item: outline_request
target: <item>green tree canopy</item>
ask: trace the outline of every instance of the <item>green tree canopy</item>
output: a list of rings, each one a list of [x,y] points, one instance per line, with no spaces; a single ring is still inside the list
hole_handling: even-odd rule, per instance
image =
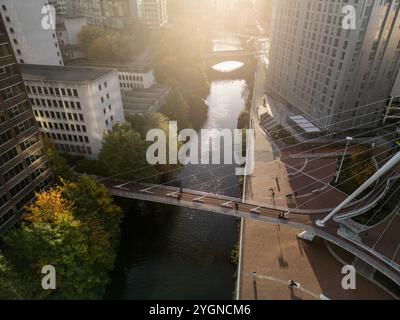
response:
[[[119,224],[121,220],[121,210],[114,205],[104,186],[99,185],[92,178],[82,177],[76,182],[68,182],[49,191],[37,195],[37,200],[27,208],[27,213],[20,228],[9,231],[4,238],[5,247],[4,255],[0,255],[0,280],[9,279],[0,284],[0,298],[27,299],[95,299],[102,298],[105,292],[105,287],[109,280],[109,273],[113,268],[119,236]],[[42,289],[41,282],[43,275],[41,271],[44,265],[51,265],[55,267],[57,276],[57,289],[47,291]]]
[[[117,175],[121,174],[120,178],[135,180],[136,179],[148,176],[155,172],[153,168],[147,168],[150,166],[146,160],[147,143],[142,138],[139,132],[133,129],[130,123],[123,124],[116,124],[110,133],[107,132],[104,137],[103,147],[99,155],[99,160],[108,170],[110,175]],[[146,168],[148,169],[141,170],[137,170],[140,168]]]
[[[63,180],[67,180],[72,181],[76,178],[67,161],[55,148],[51,140],[44,136],[43,142],[46,155],[50,162],[52,170],[57,181],[59,184]]]
[[[83,51],[87,53],[88,52],[90,47],[95,40],[100,37],[104,36],[106,32],[105,31],[104,29],[92,26],[84,26],[78,35],[78,39],[79,41],[80,47]]]
[[[163,114],[167,117],[172,121],[177,121],[180,129],[189,128],[191,127],[191,123],[189,121],[189,107],[184,99],[180,90],[176,86],[171,91],[164,106],[162,107],[161,112]]]

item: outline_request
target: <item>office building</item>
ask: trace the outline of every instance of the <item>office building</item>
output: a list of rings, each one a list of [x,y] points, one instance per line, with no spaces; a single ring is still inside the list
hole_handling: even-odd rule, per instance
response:
[[[168,23],[168,19],[167,8],[166,0],[137,0],[138,15],[139,19],[149,30],[155,30],[159,29],[163,27]]]
[[[69,16],[83,16],[87,18],[88,24],[96,26],[100,26],[118,29],[128,28],[134,25],[138,18],[138,0],[121,0],[117,1],[99,0],[70,0],[70,2],[67,11]]]
[[[43,190],[51,183],[51,172],[43,150],[43,145],[40,139],[40,135],[16,61],[3,21],[3,12],[0,17],[0,235],[8,230],[19,218],[23,211],[24,206],[34,199],[34,193]]]
[[[95,68],[28,65],[21,65],[21,71],[38,125],[43,134],[50,138],[59,151],[77,155],[83,155],[89,158],[95,158],[101,150],[104,133],[111,130],[115,124],[124,122],[121,94],[117,72],[110,69]]]
[[[64,16],[68,14],[68,10],[69,0],[48,0],[48,3],[54,7],[56,11],[57,17],[60,16]]]
[[[55,30],[51,29],[49,25],[42,26],[46,18],[42,11],[43,8],[48,5],[47,0],[0,0],[0,11],[3,17],[5,26],[9,35],[14,52],[18,63],[57,65],[63,65],[63,61],[60,50]]]
[[[311,121],[321,129],[336,132],[365,131],[380,124],[386,107],[386,100],[390,95],[399,68],[400,58],[400,27],[399,0],[378,1],[370,0],[360,1],[324,0],[320,1],[310,0],[281,0],[275,2],[272,34],[267,75],[267,88],[269,93],[281,99],[288,107]],[[346,5],[353,5],[356,15],[350,19],[356,22],[356,29],[343,28],[342,21],[345,16],[342,9]]]
[[[73,16],[69,17],[61,17],[57,18],[56,31],[60,46],[64,61],[70,60],[79,59],[85,58],[85,54],[80,48],[78,36],[83,27],[87,26],[87,19],[84,17],[76,17]]]

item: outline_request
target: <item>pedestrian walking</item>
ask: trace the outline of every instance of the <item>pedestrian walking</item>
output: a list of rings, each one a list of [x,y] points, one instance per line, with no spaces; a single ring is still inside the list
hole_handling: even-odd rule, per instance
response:
[[[290,280],[289,283],[288,287],[292,289],[294,288],[298,288],[299,286],[294,280]]]
[[[240,210],[239,209],[239,205],[236,201],[235,206],[236,211]]]

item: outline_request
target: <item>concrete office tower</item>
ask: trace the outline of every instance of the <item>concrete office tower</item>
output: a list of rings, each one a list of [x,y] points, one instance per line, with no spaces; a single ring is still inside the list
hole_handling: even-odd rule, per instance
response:
[[[159,29],[164,26],[168,23],[168,19],[167,10],[166,0],[137,0],[137,4],[139,20],[151,30],[155,30]]]
[[[388,100],[388,104],[384,119],[384,124],[389,123],[393,123],[400,124],[400,72],[399,70],[396,80],[392,89],[390,98]],[[397,129],[400,130],[400,127]]]
[[[3,13],[0,17],[0,235],[8,230],[18,219],[23,211],[24,206],[28,204],[34,197],[34,193],[43,190],[51,183],[51,173],[45,157],[39,131],[23,83],[2,18]]]
[[[333,131],[349,130],[354,131],[378,126],[382,118],[386,100],[390,94],[400,64],[400,33],[399,0],[380,1],[368,0],[324,0],[320,1],[312,0],[275,0],[272,37],[269,60],[270,64],[267,72],[268,82],[268,91],[280,97],[290,106],[307,117],[322,129]],[[343,9],[344,5],[353,5],[356,13],[356,30],[347,30],[342,27]]]
[[[64,16],[68,14],[68,10],[69,2],[71,0],[48,0],[49,4],[55,7],[56,11],[56,14],[59,15]]]
[[[138,19],[138,15],[137,0],[68,0],[67,9],[67,16],[82,16],[87,18],[88,24],[98,26],[102,26],[117,29],[122,29],[132,27]]]
[[[118,76],[115,70],[110,69],[79,67],[65,67],[30,65],[20,65],[21,71],[38,125],[41,131],[54,142],[57,149],[66,153],[85,155],[90,158],[96,157],[101,150],[104,133],[111,130],[116,123],[121,123],[125,122]]]
[[[6,29],[7,29],[16,58],[18,63],[57,65],[63,65],[63,61],[60,50],[55,30],[43,28],[42,23],[46,15],[42,13],[42,8],[48,4],[47,0],[0,0],[0,11],[3,17]]]

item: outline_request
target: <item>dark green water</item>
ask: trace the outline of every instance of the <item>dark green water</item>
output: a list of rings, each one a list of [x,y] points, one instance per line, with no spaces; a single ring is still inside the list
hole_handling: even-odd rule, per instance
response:
[[[232,299],[235,283],[236,267],[230,262],[230,254],[238,240],[237,220],[231,217],[164,205],[117,199],[125,209],[125,219],[123,225],[121,245],[110,285],[106,297],[110,299]],[[247,84],[243,80],[213,81],[208,102],[210,107],[208,120],[203,128],[236,128],[238,116],[245,104],[244,93]],[[240,191],[237,177],[233,175],[236,166],[210,165],[193,166],[189,165],[183,168],[176,177],[182,178],[182,187],[240,197]],[[193,177],[192,175],[203,172]]]

